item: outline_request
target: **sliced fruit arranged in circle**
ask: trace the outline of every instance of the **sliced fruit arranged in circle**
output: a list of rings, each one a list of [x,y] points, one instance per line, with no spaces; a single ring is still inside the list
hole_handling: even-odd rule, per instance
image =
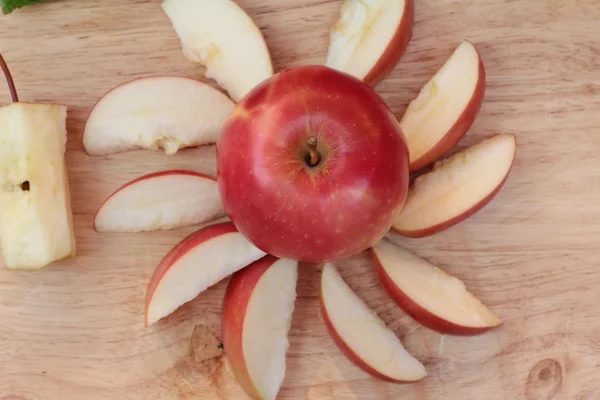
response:
[[[174,247],[161,261],[154,272],[147,289],[146,304],[146,324],[149,326],[173,312],[182,305],[192,300],[205,290],[262,257],[266,254],[257,248],[240,234],[231,222],[225,222],[205,227],[187,237]]]
[[[376,85],[386,78],[395,67],[404,53],[412,36],[412,32],[414,21],[414,0],[373,0],[369,1],[353,0],[345,0],[341,6],[339,18],[330,29],[330,42],[325,65],[357,77],[372,85]]]
[[[93,108],[87,120],[83,136],[83,146],[88,155],[103,155],[139,149],[164,149],[165,153],[171,155],[183,148],[215,143],[221,128],[227,118],[233,110],[235,103],[220,91],[205,83],[187,78],[171,76],[157,76],[133,80],[116,87],[103,96]]]
[[[289,346],[288,335],[295,303],[298,272],[298,262],[286,259],[281,259],[268,255],[234,274],[231,279],[225,293],[222,314],[222,339],[226,356],[236,379],[242,388],[254,399],[274,400],[278,394],[286,372],[286,354]]]
[[[392,228],[400,234],[409,237],[423,237],[437,233],[453,226],[464,220],[488,204],[504,185],[515,159],[516,139],[513,134],[499,134],[482,141],[437,163],[433,170],[418,177],[410,188],[407,200],[401,212],[394,222]]]
[[[273,68],[270,53],[260,29],[249,15],[233,0],[163,0],[161,7],[171,21],[173,27],[181,42],[182,50],[187,59],[201,64],[206,68],[205,76],[214,79],[221,87],[227,91],[232,99],[237,102],[259,83],[273,74]]]
[[[463,335],[476,334],[484,332],[502,324],[501,320],[467,289],[462,281],[419,257],[384,239],[374,246],[371,250],[377,273],[383,287],[393,300],[409,315],[418,322],[427,327],[442,333]]]
[[[327,263],[324,267],[321,280],[320,299],[322,313],[328,330],[333,340],[345,355],[355,364],[366,372],[377,378],[392,382],[404,382],[417,381],[424,378],[427,374],[424,366],[406,350],[398,338],[372,310],[355,294],[342,278],[333,264]]]
[[[483,62],[475,46],[470,41],[463,41],[445,63],[426,84],[415,99],[408,106],[400,122],[401,127],[406,137],[409,147],[411,162],[411,172],[420,169],[436,161],[455,146],[471,127],[479,113],[485,93],[486,83],[486,75]]]
[[[158,230],[165,230],[208,222],[225,216],[225,211],[221,202],[216,179],[200,173],[184,170],[167,170],[142,176],[122,186],[107,198],[96,214],[94,221],[95,230],[101,232],[138,232]]]
[[[238,124],[248,119],[247,106],[273,97],[271,84],[252,91],[275,73],[264,35],[252,18],[234,0],[162,0],[161,6],[177,35],[184,57],[205,67],[205,76],[214,80],[228,95],[203,82],[176,76],[156,76],[129,81],[107,92],[91,110],[83,135],[83,146],[88,155],[104,155],[139,149],[163,150],[169,156],[181,149],[220,142],[220,154],[233,153],[220,167],[229,167],[229,179],[258,168],[230,168],[233,161],[245,158],[248,148],[235,141],[223,143],[222,130],[228,120]],[[297,296],[298,261],[274,256],[286,246],[268,249],[240,226],[240,219],[229,214],[241,231],[231,221],[203,227],[178,243],[161,260],[148,283],[145,306],[145,326],[153,325],[222,280],[231,276],[223,301],[221,326],[226,358],[238,383],[251,398],[275,400],[284,380],[291,322]],[[412,101],[400,121],[390,114],[395,140],[404,135],[404,171],[419,173],[391,229],[407,237],[427,237],[457,224],[487,205],[503,186],[515,160],[516,138],[509,134],[496,135],[442,161],[437,161],[460,141],[475,122],[485,96],[486,74],[482,59],[474,45],[464,40]],[[419,257],[383,239],[369,246],[381,285],[398,306],[418,322],[441,333],[468,335],[481,333],[502,325],[502,321],[465,287],[462,281]],[[140,232],[170,229],[204,223],[227,215],[220,194],[230,190],[220,190],[216,179],[193,171],[171,170],[144,175],[118,188],[103,203],[94,217],[94,228],[100,232]],[[411,40],[415,16],[414,0],[344,0],[336,23],[330,29],[327,57],[321,74],[337,70],[361,80],[366,88],[377,85],[394,70]],[[332,340],[351,362],[373,377],[390,382],[416,382],[428,376],[424,365],[405,348],[400,340],[384,322],[346,283],[332,262],[327,262],[322,269],[319,298],[321,313]],[[329,173],[334,154],[356,145],[356,139],[330,146],[326,128],[308,134],[305,121],[300,121],[300,136],[290,143],[297,169],[292,172],[313,185],[315,173]],[[332,259],[315,253],[315,246],[302,247],[309,235],[292,235],[304,258]],[[252,118],[253,125],[277,126],[276,113],[269,109],[264,120]],[[264,203],[265,179],[253,193]],[[287,154],[281,140],[271,140],[275,150]],[[398,173],[398,157],[386,172],[389,183],[391,172]],[[365,188],[361,186],[349,196],[358,201]],[[274,162],[269,154],[259,162],[261,168]],[[289,200],[285,205],[292,214],[300,214]],[[310,82],[302,81],[294,90],[310,88]],[[284,111],[294,113],[297,107],[292,101]],[[335,95],[323,89],[315,98]],[[335,217],[338,224],[345,224],[342,212]],[[302,212],[311,202],[298,202]],[[256,226],[275,219],[263,217]],[[366,213],[363,219],[377,228]],[[311,218],[311,225],[318,225],[319,218]],[[317,118],[316,123],[336,127]],[[348,166],[338,163],[334,166],[340,170]],[[297,175],[305,168],[312,174]],[[361,147],[361,161],[367,152]],[[280,233],[269,240],[284,238]],[[278,222],[290,221],[285,215]]]

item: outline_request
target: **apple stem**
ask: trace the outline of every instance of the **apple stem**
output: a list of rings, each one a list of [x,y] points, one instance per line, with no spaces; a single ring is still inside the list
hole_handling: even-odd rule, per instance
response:
[[[313,167],[317,165],[320,161],[320,155],[317,149],[318,142],[317,137],[313,136],[312,136],[308,138],[307,142],[307,146],[309,150],[309,153],[307,158],[307,162],[309,166]]]
[[[0,53],[0,67],[2,70],[5,76],[11,95],[13,103],[14,102],[19,102],[18,95],[12,76],[8,67],[4,59]]]

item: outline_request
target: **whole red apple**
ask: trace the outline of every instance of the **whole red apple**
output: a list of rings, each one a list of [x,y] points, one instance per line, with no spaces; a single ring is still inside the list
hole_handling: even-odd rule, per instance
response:
[[[220,193],[226,212],[239,231],[262,250],[277,257],[316,263],[335,260],[356,254],[367,249],[382,238],[405,202],[409,183],[409,156],[406,142],[398,122],[384,101],[371,86],[349,75],[324,66],[302,66],[284,70],[261,83],[239,102],[222,129],[217,144],[217,176]]]

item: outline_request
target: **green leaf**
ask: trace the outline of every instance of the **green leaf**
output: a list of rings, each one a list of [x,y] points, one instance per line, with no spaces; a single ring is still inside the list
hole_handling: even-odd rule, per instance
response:
[[[0,0],[0,5],[2,9],[3,14],[6,15],[10,13],[19,8],[29,5],[41,2],[42,0]]]

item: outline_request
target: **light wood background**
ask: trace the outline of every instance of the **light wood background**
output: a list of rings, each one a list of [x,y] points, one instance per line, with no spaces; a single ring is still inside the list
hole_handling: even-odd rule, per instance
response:
[[[503,191],[480,213],[456,227],[429,239],[407,240],[391,235],[392,239],[456,275],[504,320],[505,326],[487,334],[470,338],[443,336],[414,323],[393,304],[378,285],[367,256],[360,255],[340,265],[343,275],[364,300],[392,327],[410,351],[426,364],[430,376],[418,384],[398,385],[377,382],[348,362],[331,342],[319,314],[317,297],[318,271],[310,267],[301,271],[299,295],[293,321],[287,373],[280,399],[547,400],[600,400],[600,156],[600,9],[596,0],[416,0],[415,36],[400,64],[378,89],[397,116],[464,37],[474,42],[481,52],[489,77],[483,110],[461,147],[501,131],[515,133],[518,140],[517,163]],[[78,258],[35,272],[16,272],[0,269],[0,400],[138,400],[245,399],[216,349],[219,332],[220,306],[225,280],[151,329],[143,328],[144,291],[155,266],[168,249],[195,228],[144,234],[96,234],[92,229],[92,214],[108,194],[123,183],[144,173],[178,166],[215,174],[214,147],[186,150],[171,158],[159,152],[134,152],[92,159],[83,153],[80,138],[89,109],[104,92],[128,79],[157,74],[173,74],[201,79],[202,70],[182,56],[178,40],[158,1],[58,0],[0,17],[0,49],[11,66],[22,100],[60,102],[69,106],[68,162],[78,243]],[[271,49],[276,69],[325,60],[329,25],[335,21],[341,0],[239,0],[261,27]],[[2,89],[0,103],[8,102],[8,91]]]

